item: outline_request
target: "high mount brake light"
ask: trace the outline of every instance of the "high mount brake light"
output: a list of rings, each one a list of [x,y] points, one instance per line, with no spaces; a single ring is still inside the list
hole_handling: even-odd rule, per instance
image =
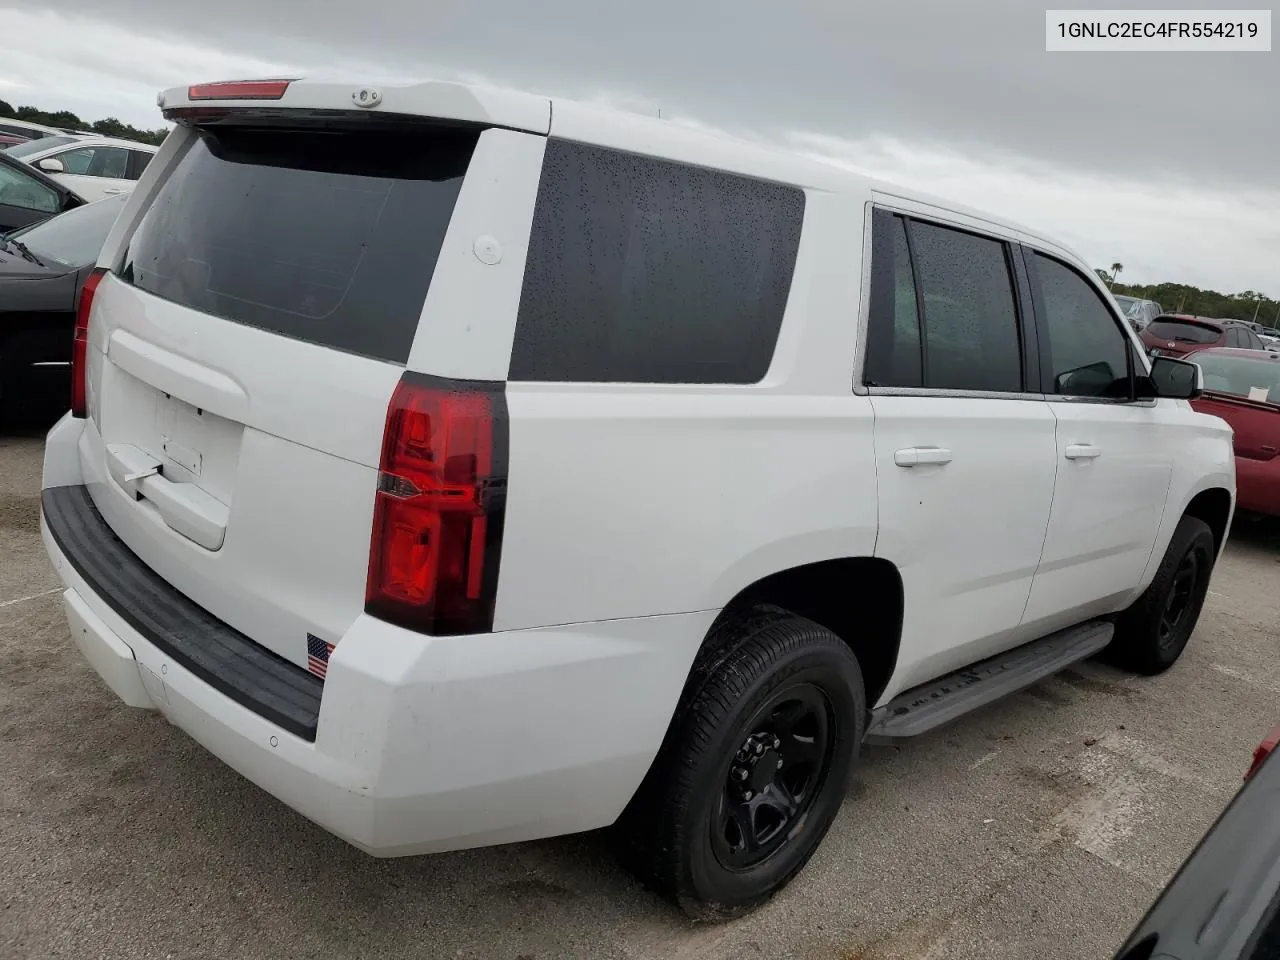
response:
[[[187,94],[189,100],[281,100],[292,80],[258,80],[256,81],[229,81],[198,84],[189,86]]]
[[[98,268],[90,273],[82,286],[74,326],[71,377],[71,412],[74,417],[83,418],[87,416],[87,358],[89,323],[93,300],[96,290],[106,273],[106,269]]]
[[[375,503],[365,608],[369,614],[416,631],[438,636],[486,632],[492,629],[505,507],[507,471],[508,421],[503,383],[450,380],[406,372],[393,393],[386,420]]]

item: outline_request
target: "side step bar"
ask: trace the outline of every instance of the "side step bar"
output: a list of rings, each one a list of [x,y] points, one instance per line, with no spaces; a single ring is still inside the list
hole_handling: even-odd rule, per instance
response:
[[[873,712],[865,739],[869,743],[891,743],[925,733],[1019,690],[1099,652],[1110,642],[1114,631],[1113,623],[1103,621],[1092,621],[1047,636],[907,691]]]

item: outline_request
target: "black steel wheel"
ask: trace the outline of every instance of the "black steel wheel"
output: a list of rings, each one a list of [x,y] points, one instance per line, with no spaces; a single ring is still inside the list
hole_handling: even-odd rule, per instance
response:
[[[814,684],[806,683],[783,689],[773,696],[746,725],[752,729],[733,756],[712,822],[711,843],[718,860],[729,870],[747,870],[766,860],[784,845],[792,828],[804,820],[830,769],[832,708],[825,694]]]
[[[700,653],[657,758],[613,832],[623,858],[644,882],[673,900],[695,919],[721,919],[733,916],[770,897],[801,870],[825,834],[842,803],[865,724],[865,703],[861,672],[849,646],[828,629],[778,608],[759,607],[722,616]]]
[[[1181,655],[1197,623],[1207,592],[1216,554],[1216,541],[1209,526],[1195,517],[1184,516],[1178,524],[1152,583],[1137,601],[1117,619],[1114,639],[1106,654],[1116,664],[1144,674],[1153,675],[1168,669]]]

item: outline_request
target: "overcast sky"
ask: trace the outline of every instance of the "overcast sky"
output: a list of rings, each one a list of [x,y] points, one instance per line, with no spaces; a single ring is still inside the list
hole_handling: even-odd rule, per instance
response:
[[[643,0],[625,5],[607,0],[390,0],[360,3],[332,0],[113,0],[107,21],[102,0],[50,0],[6,9],[0,0],[0,99],[49,109],[70,108],[88,121],[110,116],[147,128],[162,125],[154,103],[157,89],[195,81],[300,72],[365,80],[467,78],[651,111],[771,141],[1025,222],[1056,234],[1101,267],[1120,260],[1126,281],[1180,280],[1229,292],[1253,289],[1280,296],[1280,53],[1045,53],[1045,4],[1018,0]],[[1200,8],[1247,6],[1198,0]]]

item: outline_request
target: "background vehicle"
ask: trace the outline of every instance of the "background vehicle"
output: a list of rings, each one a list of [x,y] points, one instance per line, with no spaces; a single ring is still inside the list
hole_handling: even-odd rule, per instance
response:
[[[1190,638],[1233,512],[1234,475],[1227,425],[1190,410],[1200,368],[1168,357],[1150,363],[1087,262],[1037,233],[803,159],[650,119],[562,101],[436,82],[377,91],[326,83],[264,81],[200,85],[164,93],[165,118],[179,122],[122,213],[83,292],[76,323],[72,408],[46,439],[41,534],[60,578],[75,643],[125,703],[159,709],[238,770],[335,833],[376,855],[405,855],[614,825],[621,853],[639,876],[697,916],[725,916],[767,898],[805,866],[842,804],[861,742],[911,737],[1098,652],[1148,675],[1170,668]]]
[[[1123,315],[1129,320],[1136,330],[1141,330],[1157,317],[1164,313],[1163,308],[1157,302],[1123,295],[1113,295]]]
[[[1206,392],[1191,403],[1198,411],[1221,417],[1233,428],[1237,483],[1237,504],[1239,509],[1280,517],[1280,350],[1266,351],[1217,348],[1194,352],[1187,357],[1201,366]]]
[[[1280,760],[1273,759],[1280,733],[1277,726],[1255,751],[1244,785],[1183,864],[1113,960],[1144,960],[1161,957],[1170,960],[1273,960],[1280,955],[1280,803]]]
[[[0,150],[0,233],[29,225],[82,205],[85,200],[72,189]]]
[[[83,283],[91,271],[109,231],[124,204],[125,197],[111,197],[0,237],[0,408],[7,413],[47,408],[52,398],[66,399],[69,395],[75,309]]]
[[[88,200],[97,200],[109,195],[130,192],[158,148],[151,145],[98,136],[56,135],[9,148],[6,152],[43,171],[74,190]]]
[[[0,134],[14,135],[25,141],[34,140],[52,136],[61,135],[67,131],[33,122],[10,117],[0,117]]]
[[[12,134],[0,133],[0,151],[4,150],[5,148],[23,143],[28,142],[28,138]]]
[[[1261,339],[1246,326],[1238,323],[1184,315],[1165,314],[1159,317],[1141,331],[1139,335],[1150,356],[1180,356],[1209,347],[1221,346],[1260,350],[1265,347]]]

